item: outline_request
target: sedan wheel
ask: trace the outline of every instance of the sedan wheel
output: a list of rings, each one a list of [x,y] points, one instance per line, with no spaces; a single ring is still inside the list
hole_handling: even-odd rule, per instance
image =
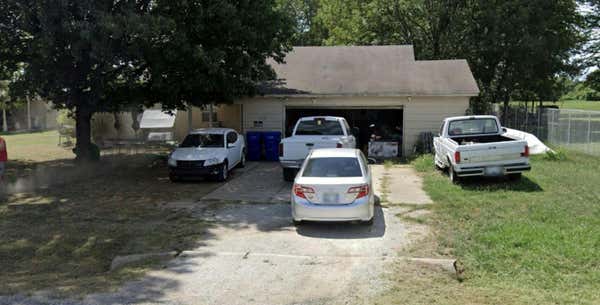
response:
[[[238,165],[238,168],[244,168],[246,164],[246,154],[244,150],[241,155],[240,161]]]
[[[223,182],[227,180],[228,176],[228,167],[226,162],[225,161],[222,165],[221,169],[220,169],[218,174],[217,179],[219,182]]]

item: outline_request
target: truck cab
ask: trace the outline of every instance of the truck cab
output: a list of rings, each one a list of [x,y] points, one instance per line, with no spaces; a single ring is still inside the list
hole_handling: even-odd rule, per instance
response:
[[[297,172],[301,167],[305,159],[313,149],[330,148],[356,148],[356,140],[345,118],[341,117],[325,116],[317,117],[304,117],[299,119],[294,128],[291,136],[281,140],[279,147],[280,162],[283,169],[283,178],[287,181],[293,181]]]

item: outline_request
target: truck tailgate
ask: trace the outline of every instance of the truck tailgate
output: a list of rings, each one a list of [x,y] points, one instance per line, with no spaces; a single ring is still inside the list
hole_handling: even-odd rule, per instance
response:
[[[287,160],[300,160],[306,158],[306,157],[312,149],[325,148],[336,148],[338,143],[340,143],[340,137],[334,136],[293,136],[295,137],[284,139],[283,144],[283,151],[284,151],[282,159]]]
[[[461,163],[472,163],[491,162],[502,161],[519,160],[524,156],[520,155],[525,151],[526,141],[516,141],[486,143],[466,145],[457,147],[457,151],[460,152]]]

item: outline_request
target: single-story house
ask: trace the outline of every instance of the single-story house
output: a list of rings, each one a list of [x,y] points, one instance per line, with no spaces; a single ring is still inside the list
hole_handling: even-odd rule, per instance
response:
[[[278,77],[278,81],[265,85],[262,89],[261,96],[240,100],[235,103],[241,107],[241,132],[267,130],[289,133],[298,117],[310,115],[331,115],[344,116],[351,126],[359,128],[361,135],[359,142],[362,148],[369,137],[368,132],[370,124],[381,125],[400,130],[404,155],[411,155],[421,132],[434,132],[438,130],[443,118],[450,116],[464,115],[469,106],[470,98],[478,95],[479,89],[466,60],[416,61],[412,46],[337,46],[333,47],[296,47],[287,55],[283,64],[271,63]]]
[[[296,47],[285,57],[285,63],[270,62],[277,75],[277,80],[262,85],[258,96],[237,100],[232,104],[215,107],[213,118],[214,125],[233,128],[243,133],[250,131],[278,131],[288,135],[298,118],[304,116],[332,115],[345,117],[351,126],[360,130],[359,143],[362,148],[368,140],[371,124],[400,133],[402,153],[410,156],[421,132],[437,132],[444,117],[464,115],[468,108],[470,98],[478,95],[479,89],[466,60],[449,60],[419,61],[415,60],[413,47],[406,45],[387,46]],[[185,111],[178,111],[174,127],[175,139],[181,140],[190,128],[206,127],[209,115],[206,109],[192,108],[192,122]]]

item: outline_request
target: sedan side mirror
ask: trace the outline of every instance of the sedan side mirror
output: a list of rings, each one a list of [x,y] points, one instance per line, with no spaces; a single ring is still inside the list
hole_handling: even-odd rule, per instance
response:
[[[505,134],[507,132],[507,128],[506,127],[502,127],[502,130]]]

